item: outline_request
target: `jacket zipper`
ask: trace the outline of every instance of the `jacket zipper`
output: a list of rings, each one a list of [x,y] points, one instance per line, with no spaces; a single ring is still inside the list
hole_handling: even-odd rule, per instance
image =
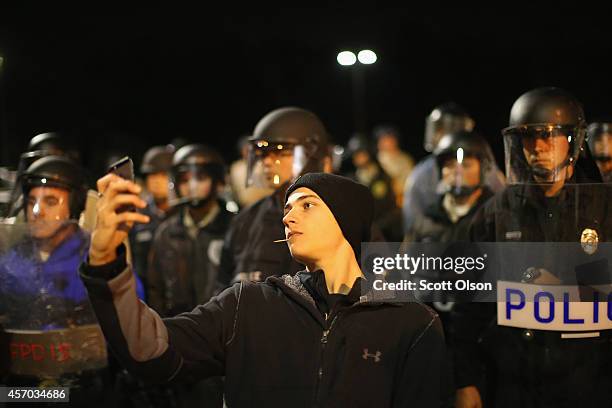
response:
[[[323,359],[325,351],[326,346],[328,341],[328,337],[332,328],[340,313],[336,314],[327,326],[329,315],[325,312],[325,319],[326,327],[323,331],[322,336],[320,340],[321,347],[320,352],[320,362],[318,372],[317,381],[315,389],[316,406],[320,405],[320,397],[319,393],[320,389],[320,385],[324,374],[323,369]]]

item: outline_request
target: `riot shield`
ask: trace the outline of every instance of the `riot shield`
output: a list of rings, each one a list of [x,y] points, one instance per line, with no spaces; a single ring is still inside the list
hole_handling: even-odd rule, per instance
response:
[[[46,384],[73,386],[84,373],[107,368],[107,354],[105,341],[78,273],[79,266],[86,257],[89,244],[89,236],[73,221],[64,222],[0,224],[0,307],[0,325],[3,337],[1,354],[8,381],[19,385],[28,384],[35,385]]]

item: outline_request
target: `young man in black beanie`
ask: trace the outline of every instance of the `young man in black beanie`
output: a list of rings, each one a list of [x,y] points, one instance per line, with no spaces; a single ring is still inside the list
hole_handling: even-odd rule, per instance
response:
[[[88,262],[82,266],[81,274],[106,338],[125,367],[146,380],[162,383],[197,380],[211,376],[225,376],[225,400],[228,407],[255,406],[328,407],[436,407],[445,404],[447,395],[444,340],[438,316],[421,304],[413,303],[372,303],[359,301],[362,275],[358,262],[361,241],[368,241],[374,201],[366,188],[346,178],[329,174],[311,173],[301,177],[287,190],[283,220],[287,241],[293,257],[307,266],[307,270],[294,276],[269,277],[264,283],[241,282],[236,284],[191,312],[163,320],[136,297],[133,278],[121,243],[127,232],[117,228],[121,223],[147,222],[146,216],[133,212],[116,213],[116,208],[128,203],[141,208],[144,204],[137,195],[139,186],[110,174],[98,181],[98,189],[102,195],[98,209],[98,223],[93,236]]]

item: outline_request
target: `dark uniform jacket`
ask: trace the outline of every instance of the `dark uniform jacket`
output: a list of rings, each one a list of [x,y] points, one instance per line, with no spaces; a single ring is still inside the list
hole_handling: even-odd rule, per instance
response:
[[[132,255],[132,261],[135,272],[139,277],[147,289],[148,285],[146,281],[148,274],[148,264],[150,249],[157,229],[165,217],[165,213],[157,207],[152,197],[146,197],[147,207],[139,211],[143,214],[149,216],[150,221],[145,224],[135,224],[129,234],[129,239]]]
[[[133,280],[121,256],[113,263],[98,267],[82,266],[81,274],[106,337],[123,364],[130,370],[153,382],[188,381],[214,375],[225,375],[225,399],[228,407],[436,407],[447,394],[444,379],[444,340],[437,314],[421,304],[360,303],[358,280],[348,296],[328,295],[321,274],[312,282],[299,275],[268,278],[264,283],[239,282],[191,312],[163,320],[153,311],[137,301],[133,291]]]
[[[226,235],[222,255],[220,270],[221,281],[228,284],[240,273],[250,274],[256,272],[261,272],[260,280],[264,280],[269,276],[279,276],[286,273],[294,274],[304,267],[293,259],[285,242],[275,243],[273,241],[285,238],[284,226],[282,222],[284,203],[284,188],[280,188],[275,193],[260,200],[240,212],[234,219]]]
[[[469,239],[468,230],[472,218],[479,208],[493,195],[489,189],[484,188],[481,195],[469,211],[469,212],[454,223],[450,219],[442,204],[443,197],[440,197],[438,201],[426,208],[423,215],[415,220],[411,228],[407,234],[406,239],[411,242],[420,242],[447,243],[459,241],[465,241]]]
[[[506,407],[593,407],[612,406],[610,387],[612,383],[612,338],[607,330],[600,332],[599,337],[562,339],[559,332],[535,330],[498,326],[496,322],[496,303],[473,303],[458,305],[454,308],[452,336],[455,344],[455,378],[458,388],[470,385],[477,385],[485,399],[485,406]],[[581,232],[586,228],[597,229],[600,243],[612,239],[612,203],[609,186],[598,184],[577,184],[572,180],[573,184],[565,186],[557,197],[547,199],[537,186],[522,185],[510,186],[487,203],[475,216],[470,230],[471,240],[478,242],[506,242],[510,241],[529,242],[570,242],[580,246]],[[549,253],[541,253],[542,262],[552,274],[557,274],[559,260]],[[575,277],[557,275],[562,284],[575,284]]]
[[[150,253],[148,283],[148,304],[163,316],[172,316],[179,313],[192,310],[196,305],[205,302],[222,289],[225,285],[220,284],[218,273],[224,236],[230,224],[233,215],[224,209],[224,205],[220,204],[218,213],[211,223],[199,229],[195,239],[189,234],[183,220],[184,211],[178,211],[162,222],[156,232]]]

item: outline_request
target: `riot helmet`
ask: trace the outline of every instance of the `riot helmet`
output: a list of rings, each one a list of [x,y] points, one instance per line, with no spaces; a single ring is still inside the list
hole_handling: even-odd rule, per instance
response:
[[[475,122],[463,108],[454,102],[448,102],[435,107],[426,119],[425,128],[424,147],[426,151],[433,152],[442,136],[446,134],[461,131],[473,131]]]
[[[569,166],[573,166],[580,155],[586,132],[586,124],[585,117],[581,104],[565,90],[553,87],[544,87],[526,92],[517,99],[511,109],[509,127],[502,130],[505,150],[506,173],[509,184],[531,183],[548,184],[568,179],[573,172],[567,170]]]
[[[22,176],[33,162],[43,157],[51,155],[50,151],[44,150],[37,150],[33,151],[28,151],[21,154],[17,169],[16,180],[21,180]],[[8,209],[8,217],[14,217],[21,211],[23,204],[23,190],[20,184],[16,183],[14,186],[12,191]]]
[[[373,134],[375,140],[377,144],[377,151],[395,151],[399,149],[401,136],[399,130],[395,127],[391,125],[379,125],[374,129]]]
[[[273,111],[264,116],[257,124],[252,135],[249,139],[250,145],[247,172],[247,186],[254,185],[265,187],[276,187],[292,181],[299,176],[306,173],[323,171],[325,159],[329,154],[328,149],[328,136],[324,126],[318,117],[313,113],[304,109],[295,107],[284,107]]]
[[[594,122],[589,125],[587,131],[587,138],[589,147],[593,157],[596,162],[604,181],[607,182],[612,182],[612,122],[606,122]]]
[[[169,183],[169,173],[172,166],[172,160],[174,149],[172,146],[154,146],[147,150],[143,158],[140,168],[140,172],[146,178],[144,180],[147,192],[149,193],[157,205],[161,208],[165,208],[167,204],[168,200],[169,191],[168,187]]]
[[[61,155],[65,154],[66,150],[66,143],[63,136],[58,132],[45,132],[32,137],[28,145],[28,151],[42,150],[46,150],[50,152],[50,154],[57,155]]]
[[[468,196],[478,189],[485,185],[487,174],[491,171],[495,171],[494,157],[487,141],[477,133],[465,131],[458,131],[446,134],[442,137],[433,153],[441,176],[437,191],[441,194],[449,193],[457,197],[463,197]]]
[[[50,238],[65,225],[70,224],[70,220],[78,220],[81,213],[84,210],[87,192],[87,187],[84,175],[84,170],[72,160],[62,156],[46,156],[33,162],[21,176],[19,182],[23,192],[25,218],[33,227],[32,233],[38,238]]]
[[[67,133],[61,132],[49,132],[45,133],[42,133],[35,136],[30,140],[27,151],[43,150],[48,151],[50,155],[66,156],[71,159],[76,163],[81,163],[81,155],[77,148],[73,144],[70,140],[71,139]]]
[[[353,165],[357,168],[363,167],[365,165],[374,160],[375,156],[373,151],[373,147],[369,141],[366,137],[360,134],[356,134],[352,136],[347,145],[347,150],[351,158]]]
[[[174,149],[170,146],[154,146],[147,150],[143,158],[140,168],[141,174],[145,175],[171,171]]]
[[[171,206],[187,204],[193,207],[201,207],[217,197],[218,190],[225,182],[225,164],[218,152],[207,146],[200,144],[190,144],[182,147],[175,152],[173,156],[169,189],[169,200]]]

